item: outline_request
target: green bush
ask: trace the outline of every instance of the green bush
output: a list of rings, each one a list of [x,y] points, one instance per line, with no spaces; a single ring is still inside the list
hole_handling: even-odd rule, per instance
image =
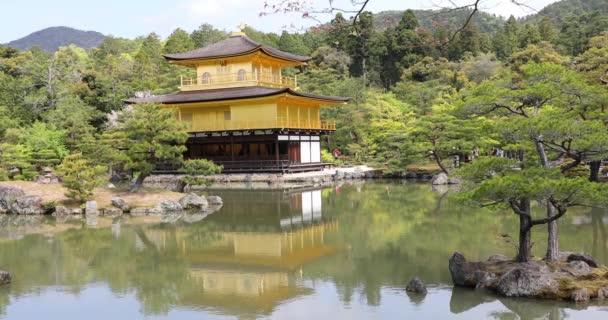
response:
[[[89,200],[93,197],[93,189],[106,181],[106,167],[98,165],[94,165],[87,159],[83,157],[79,152],[65,157],[62,163],[57,167],[57,173],[62,176],[63,182],[63,186],[68,189],[66,196],[73,199],[76,199],[82,202]]]
[[[322,149],[321,152],[321,161],[325,163],[334,163],[335,161],[335,159],[333,155],[328,151],[324,149]]]
[[[179,171],[183,173],[190,176],[205,176],[210,175],[222,173],[221,172],[223,168],[221,165],[217,165],[213,162],[209,160],[203,159],[193,159],[184,161],[183,167]]]

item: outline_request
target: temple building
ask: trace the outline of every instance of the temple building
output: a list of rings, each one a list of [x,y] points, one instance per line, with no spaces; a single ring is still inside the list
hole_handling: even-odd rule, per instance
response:
[[[190,126],[185,159],[208,159],[224,166],[224,172],[276,172],[281,173],[320,170],[323,166],[320,155],[320,136],[335,131],[335,121],[320,119],[320,108],[346,103],[350,98],[317,95],[299,92],[297,78],[282,75],[285,68],[305,66],[311,58],[281,51],[258,43],[250,39],[242,32],[233,32],[228,39],[189,52],[163,55],[169,63],[196,69],[196,78],[182,78],[178,92],[164,95],[130,99],[127,103],[160,103],[176,110],[177,117]]]

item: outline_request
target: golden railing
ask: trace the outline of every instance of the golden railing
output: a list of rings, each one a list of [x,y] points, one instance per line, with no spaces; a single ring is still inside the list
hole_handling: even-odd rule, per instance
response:
[[[194,90],[216,88],[234,87],[241,86],[253,86],[257,85],[271,87],[279,87],[283,88],[288,87],[293,89],[297,88],[297,78],[293,78],[269,73],[247,72],[243,71],[238,73],[216,74],[205,74],[201,76],[193,78],[188,78],[180,77],[180,87],[184,90]]]
[[[200,132],[202,131],[242,130],[265,129],[283,128],[281,129],[306,129],[317,130],[336,131],[336,125],[335,120],[299,120],[295,119],[275,118],[277,119],[263,120],[231,120],[215,121],[213,122],[207,121],[203,123],[191,123],[190,127],[190,131]]]

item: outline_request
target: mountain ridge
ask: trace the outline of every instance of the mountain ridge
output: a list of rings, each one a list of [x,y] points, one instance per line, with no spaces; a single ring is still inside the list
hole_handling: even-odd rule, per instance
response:
[[[4,45],[6,45],[21,50],[26,50],[36,46],[41,48],[45,51],[50,53],[56,51],[59,47],[66,46],[73,44],[86,49],[97,47],[105,38],[106,36],[99,32],[95,31],[86,31],[64,26],[54,26],[39,30],[34,32],[24,37],[12,41]]]

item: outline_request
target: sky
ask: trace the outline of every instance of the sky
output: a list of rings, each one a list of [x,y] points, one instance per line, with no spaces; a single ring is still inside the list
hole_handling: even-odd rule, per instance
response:
[[[176,28],[182,28],[189,32],[195,29],[202,23],[209,23],[220,29],[233,31],[242,23],[266,32],[296,31],[319,23],[311,19],[303,19],[301,13],[260,15],[261,12],[270,11],[264,8],[265,3],[277,3],[281,0],[110,0],[94,1],[72,0],[0,0],[0,43],[6,43],[18,39],[38,30],[53,26],[66,26],[84,30],[91,30],[119,37],[133,38],[155,32],[165,38]],[[452,6],[452,1],[459,5],[473,0],[371,0],[366,8],[373,12],[389,10],[420,9],[434,9]],[[499,15],[508,16],[512,14],[519,17],[531,14],[556,0],[521,0],[526,6],[513,5],[509,0],[481,0],[480,9]],[[310,7],[320,10],[328,7],[329,0],[302,0]],[[351,0],[334,0],[334,7],[347,10],[352,10]],[[314,14],[317,19],[324,22],[332,17],[326,14]]]

